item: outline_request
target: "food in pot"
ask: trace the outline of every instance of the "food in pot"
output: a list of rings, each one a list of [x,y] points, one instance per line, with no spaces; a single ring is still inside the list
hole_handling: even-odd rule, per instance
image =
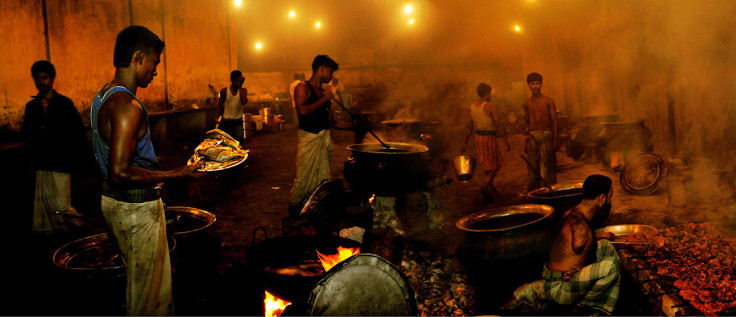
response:
[[[309,260],[296,265],[284,266],[272,267],[268,267],[264,269],[265,271],[277,274],[308,277],[321,276],[326,273],[322,265],[319,261]]]
[[[643,232],[630,235],[621,239],[625,241],[652,241],[656,243],[648,245],[631,245],[634,249],[645,257],[648,263],[657,269],[657,274],[673,281],[673,285],[679,290],[679,295],[684,299],[690,301],[691,305],[705,315],[736,314],[736,253],[736,239],[709,222],[700,224],[689,223],[677,227],[651,232]]]
[[[194,153],[187,163],[188,165],[197,164],[201,165],[200,171],[209,171],[220,170],[240,163],[246,159],[247,151],[243,150],[238,142],[224,131],[217,129],[206,132],[204,141],[195,148]]]

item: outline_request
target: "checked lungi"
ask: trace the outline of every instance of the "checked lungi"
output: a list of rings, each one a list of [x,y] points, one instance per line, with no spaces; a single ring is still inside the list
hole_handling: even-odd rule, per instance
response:
[[[548,300],[563,305],[575,305],[595,309],[608,314],[612,314],[619,296],[621,277],[620,273],[621,267],[620,260],[613,244],[607,240],[599,240],[596,252],[596,262],[573,272],[562,272],[550,271],[545,267],[543,274],[545,280],[544,289]]]
[[[497,143],[496,135],[482,135],[476,133],[475,137],[477,148],[478,159],[485,171],[496,171],[500,169],[503,164],[501,155]]]

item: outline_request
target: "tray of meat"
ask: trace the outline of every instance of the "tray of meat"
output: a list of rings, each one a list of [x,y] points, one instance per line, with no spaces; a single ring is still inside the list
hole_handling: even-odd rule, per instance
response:
[[[200,164],[200,171],[208,172],[219,171],[235,167],[243,163],[248,158],[248,150],[244,150],[236,140],[222,130],[214,129],[205,133],[205,139],[195,148],[194,153],[187,162],[188,165],[196,164]]]

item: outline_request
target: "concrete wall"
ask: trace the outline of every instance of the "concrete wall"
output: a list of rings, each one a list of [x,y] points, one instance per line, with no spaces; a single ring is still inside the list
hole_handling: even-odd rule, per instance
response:
[[[72,99],[82,114],[83,119],[88,120],[89,107],[94,96],[114,74],[112,62],[115,39],[118,32],[128,25],[135,24],[146,26],[167,43],[157,77],[148,88],[139,90],[138,95],[152,112],[176,110],[191,107],[193,103],[200,107],[212,102],[213,95],[207,85],[222,86],[228,84],[230,71],[236,67],[234,47],[229,42],[233,35],[230,31],[225,1],[192,0],[188,1],[154,0],[94,0],[76,1],[46,0],[50,60],[57,69],[55,88]],[[36,92],[30,73],[30,67],[35,60],[47,59],[47,49],[44,33],[43,0],[0,0],[0,42],[5,44],[0,54],[0,108],[0,131],[18,131],[22,123],[24,106]]]

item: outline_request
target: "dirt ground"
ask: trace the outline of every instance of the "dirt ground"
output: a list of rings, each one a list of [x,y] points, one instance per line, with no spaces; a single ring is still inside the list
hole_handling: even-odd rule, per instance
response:
[[[289,129],[276,132],[262,132],[249,136],[244,145],[250,151],[246,163],[231,170],[213,173],[196,182],[167,184],[164,202],[170,206],[192,206],[209,211],[217,215],[217,220],[210,230],[214,239],[221,247],[210,280],[220,278],[216,276],[243,262],[245,251],[253,243],[255,228],[265,227],[269,237],[281,236],[283,219],[288,215],[289,193],[295,172],[296,130]],[[455,227],[455,222],[464,216],[487,209],[531,202],[524,194],[527,180],[525,162],[519,157],[523,152],[523,136],[513,134],[510,138],[511,152],[502,151],[503,165],[496,180],[496,187],[500,190],[493,202],[485,204],[480,194],[482,174],[477,168],[473,179],[467,182],[457,182],[451,165],[439,163],[433,166],[433,173],[444,174],[452,182],[428,190],[436,209],[442,211],[431,218],[420,215],[403,216],[407,245],[417,248],[425,248],[434,254],[452,257],[464,233]],[[600,164],[573,160],[560,152],[558,156],[558,182],[582,180],[588,175],[597,173],[609,176],[614,180],[613,208],[606,224],[642,223],[662,228],[689,222],[729,220],[736,215],[736,209],[732,194],[719,196],[717,200],[681,203],[673,204],[666,186],[650,196],[635,196],[623,190],[619,181],[619,174],[601,168]],[[100,310],[80,311],[71,304],[74,294],[64,294],[65,286],[59,283],[59,271],[49,263],[50,256],[58,246],[79,237],[105,231],[101,224],[88,221],[82,229],[63,236],[31,239],[26,259],[28,274],[32,274],[33,280],[22,285],[16,295],[25,302],[35,297],[52,301],[57,306],[42,308],[29,306],[11,314],[53,315],[69,313],[74,314],[106,314]],[[346,147],[353,143],[353,132],[334,130],[333,137],[335,145],[331,165],[333,178],[342,178],[343,164],[350,154]],[[76,205],[88,217],[101,220],[98,207],[99,197],[93,182],[84,188],[75,188]],[[177,313],[181,315],[217,314],[195,305],[197,300],[210,285],[196,290],[190,284],[189,291],[178,292],[191,297],[180,297]],[[180,152],[161,160],[166,168],[185,162],[192,149],[183,147]],[[428,203],[424,195],[408,195],[406,205],[417,206]],[[450,151],[441,157],[447,160],[458,154]],[[74,283],[74,277],[63,277],[65,283]],[[109,314],[118,314],[120,310],[114,310]],[[193,279],[199,284],[207,281]],[[469,154],[475,154],[472,145]]]

